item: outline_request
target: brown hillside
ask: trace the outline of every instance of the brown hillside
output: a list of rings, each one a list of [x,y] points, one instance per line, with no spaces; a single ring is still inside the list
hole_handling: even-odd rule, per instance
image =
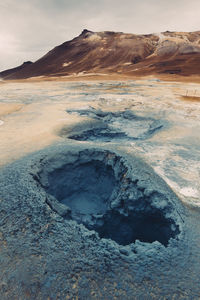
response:
[[[109,74],[136,75],[169,74],[177,74],[185,76],[192,75],[200,75],[200,31],[188,33],[180,32],[167,32],[156,34],[142,35],[126,34],[119,32],[92,32],[85,29],[79,36],[70,41],[64,43],[56,47],[40,59],[34,63],[27,65],[23,68],[17,68],[1,72],[0,76],[5,79],[21,79],[38,76],[57,76],[84,75],[94,73]]]

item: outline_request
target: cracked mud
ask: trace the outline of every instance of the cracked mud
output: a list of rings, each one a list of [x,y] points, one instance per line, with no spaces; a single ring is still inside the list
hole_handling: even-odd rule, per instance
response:
[[[68,110],[67,113],[77,113],[81,116],[86,116],[93,120],[93,123],[90,123],[88,130],[86,127],[83,131],[83,124],[80,132],[78,132],[78,126],[71,130],[76,132],[67,136],[68,138],[81,141],[98,141],[109,142],[115,140],[142,140],[147,139],[151,137],[166,126],[166,121],[157,120],[152,118],[139,116],[135,114],[131,111],[127,110],[119,112],[108,112],[91,108],[87,110]],[[66,135],[65,129],[62,129],[60,133],[61,137]]]
[[[169,239],[175,237],[179,232],[179,228],[170,214],[172,210],[172,206],[164,195],[158,191],[154,192],[149,195],[144,195],[144,189],[137,186],[137,179],[134,181],[127,175],[128,169],[123,163],[121,158],[113,153],[107,152],[92,152],[88,150],[80,153],[77,158],[72,164],[67,162],[70,158],[63,160],[63,164],[53,170],[49,162],[43,167],[43,171],[39,175],[39,181],[51,197],[46,198],[51,207],[58,207],[57,212],[61,213],[63,206],[59,206],[58,202],[67,206],[63,211],[62,216],[65,212],[67,218],[75,220],[79,223],[83,224],[90,230],[94,229],[98,233],[101,238],[109,238],[121,245],[128,245],[138,240],[151,243],[157,241],[167,246]]]
[[[9,282],[9,289],[5,283],[1,287],[3,299],[17,299],[18,295],[29,293],[32,300],[37,293],[37,299],[48,299],[49,295],[53,298],[63,299],[68,295],[73,298],[77,296],[81,299],[92,299],[96,297],[102,299],[111,299],[115,297],[127,299],[137,298],[141,292],[143,297],[151,292],[154,297],[176,294],[178,298],[187,288],[194,297],[198,289],[198,263],[197,263],[199,239],[194,224],[194,216],[187,215],[183,206],[177,197],[160,177],[137,156],[130,155],[123,151],[117,151],[112,148],[108,149],[68,145],[66,150],[66,143],[62,143],[32,154],[7,166],[0,171],[0,198],[5,200],[0,202],[1,246],[1,259],[7,270],[1,274],[2,282]],[[177,293],[177,284],[184,275],[185,279],[181,289]],[[73,288],[75,283],[79,286],[79,291]],[[96,287],[93,282],[99,282],[100,286]],[[191,277],[191,267],[194,271]]]

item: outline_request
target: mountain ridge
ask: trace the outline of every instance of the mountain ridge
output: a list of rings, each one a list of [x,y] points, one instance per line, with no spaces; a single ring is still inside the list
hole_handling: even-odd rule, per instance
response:
[[[108,31],[96,32],[84,29],[80,35],[55,47],[34,63],[29,62],[18,67],[0,72],[0,77],[6,80],[19,79],[42,76],[50,77],[71,76],[78,76],[90,74],[115,74],[128,76],[166,74],[176,74],[184,76],[195,75],[200,75],[200,31],[190,32],[172,32],[168,31],[160,33],[147,34],[139,35],[128,33]]]

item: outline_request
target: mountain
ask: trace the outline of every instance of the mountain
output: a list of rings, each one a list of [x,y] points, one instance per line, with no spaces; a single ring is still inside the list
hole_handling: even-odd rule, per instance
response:
[[[93,32],[85,29],[79,36],[56,47],[34,63],[27,63],[17,68],[1,72],[0,75],[3,79],[23,79],[38,76],[71,76],[76,75],[80,76],[90,74],[115,74],[131,76],[138,75],[171,74],[177,74],[185,76],[194,75],[200,75],[200,31],[192,32],[170,32],[168,31],[161,33],[143,35],[127,34],[120,32],[112,32],[108,31],[100,32]]]
[[[28,62],[25,62],[21,65],[17,67],[10,69],[0,72],[0,77],[5,78],[8,76],[9,76],[19,71],[28,66],[32,64],[32,62],[30,61],[26,61]]]

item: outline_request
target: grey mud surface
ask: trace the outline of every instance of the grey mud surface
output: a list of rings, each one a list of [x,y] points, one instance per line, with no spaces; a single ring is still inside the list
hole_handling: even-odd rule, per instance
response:
[[[199,299],[200,239],[198,229],[200,220],[197,212],[184,208],[178,198],[166,184],[141,158],[129,154],[124,150],[116,150],[111,146],[107,148],[61,143],[28,156],[9,165],[0,171],[0,199],[5,199],[0,202],[1,224],[0,246],[1,256],[1,299]],[[84,202],[84,206],[79,206],[79,201]],[[101,190],[100,196],[94,197]],[[94,198],[93,206],[89,205]]]
[[[134,114],[131,110],[127,110],[115,112],[107,112],[100,109],[95,109],[91,107],[90,109],[74,110],[67,110],[68,113],[76,113],[81,116],[85,116],[89,117],[93,121],[88,124],[81,123],[81,126],[76,125],[73,129],[72,127],[69,135],[68,133],[68,138],[81,141],[96,141],[109,142],[117,140],[121,140],[124,142],[129,142],[132,140],[144,140],[150,138],[157,132],[167,126],[167,121],[161,120],[159,119],[157,120],[150,117],[144,117]],[[63,128],[60,132],[61,137],[67,134]],[[77,131],[77,133],[73,133],[73,131]]]
[[[183,103],[176,94],[185,94],[185,88],[200,91],[200,86],[161,82],[157,80],[148,81],[65,83],[59,82],[1,85],[0,104],[23,104],[23,109],[3,118],[3,123],[0,127],[1,138],[0,153],[1,160],[7,159],[0,172],[0,300],[13,300],[96,299],[157,299],[188,299],[195,300],[200,298],[200,187],[199,183],[200,165],[200,114],[199,103]],[[49,139],[47,144],[39,143]],[[8,164],[11,158],[16,161]]]

